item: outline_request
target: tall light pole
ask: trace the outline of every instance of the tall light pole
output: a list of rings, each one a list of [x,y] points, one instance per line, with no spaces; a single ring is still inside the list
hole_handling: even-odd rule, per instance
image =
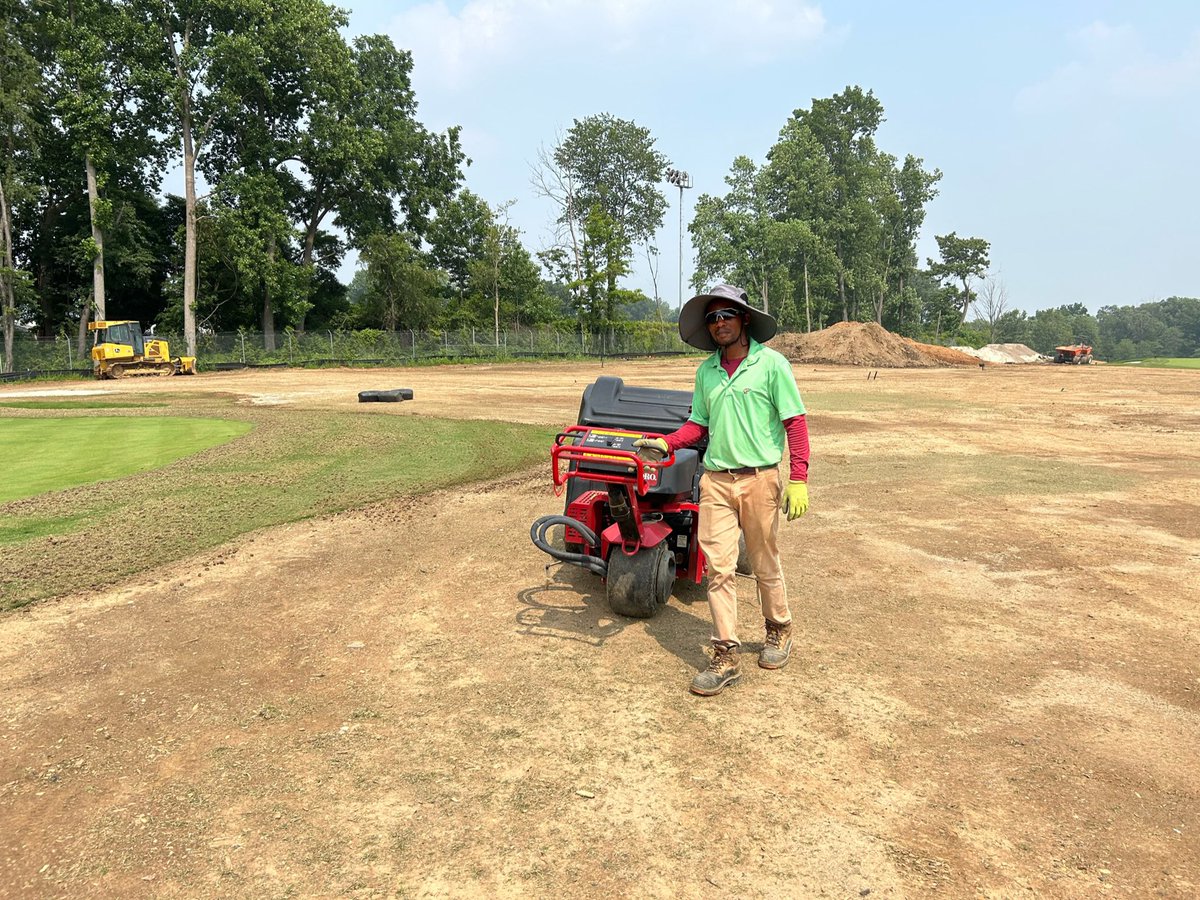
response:
[[[673,168],[667,168],[665,175],[667,183],[675,185],[679,188],[679,260],[678,295],[679,311],[682,307],[682,273],[683,267],[682,258],[683,248],[682,231],[683,207],[683,189],[693,187],[693,183],[689,173]]]

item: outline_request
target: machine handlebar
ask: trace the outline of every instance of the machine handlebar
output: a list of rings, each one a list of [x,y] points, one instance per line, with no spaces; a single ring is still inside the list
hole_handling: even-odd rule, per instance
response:
[[[662,461],[645,460],[633,447],[633,441],[647,437],[666,438],[663,434],[579,425],[573,425],[556,435],[552,454],[552,477],[557,488],[573,477],[583,477],[593,481],[636,485],[637,494],[644,494],[658,483],[659,470],[675,463],[675,454],[672,449]],[[618,466],[620,471],[579,470],[579,464]],[[577,464],[575,468],[561,469],[560,461]]]

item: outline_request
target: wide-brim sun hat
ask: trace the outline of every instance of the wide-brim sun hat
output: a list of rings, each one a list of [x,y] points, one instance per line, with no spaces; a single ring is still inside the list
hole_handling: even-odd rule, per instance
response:
[[[705,293],[693,297],[682,308],[679,319],[679,334],[684,342],[699,349],[712,351],[718,348],[705,321],[707,306],[713,300],[726,301],[729,306],[751,315],[747,329],[751,337],[760,343],[770,340],[777,332],[777,324],[774,318],[750,305],[747,294],[741,287],[725,284],[718,284]]]

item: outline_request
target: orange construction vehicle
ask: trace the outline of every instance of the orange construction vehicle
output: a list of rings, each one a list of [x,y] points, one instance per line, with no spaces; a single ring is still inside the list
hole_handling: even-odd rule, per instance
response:
[[[1092,347],[1081,342],[1073,345],[1059,346],[1055,348],[1055,363],[1084,365],[1092,363]]]

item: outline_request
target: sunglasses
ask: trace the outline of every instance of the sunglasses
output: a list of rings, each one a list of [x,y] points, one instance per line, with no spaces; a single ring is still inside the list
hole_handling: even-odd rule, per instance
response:
[[[724,321],[740,318],[742,314],[737,310],[728,308],[715,310],[706,314],[705,319],[706,324],[711,325]]]

